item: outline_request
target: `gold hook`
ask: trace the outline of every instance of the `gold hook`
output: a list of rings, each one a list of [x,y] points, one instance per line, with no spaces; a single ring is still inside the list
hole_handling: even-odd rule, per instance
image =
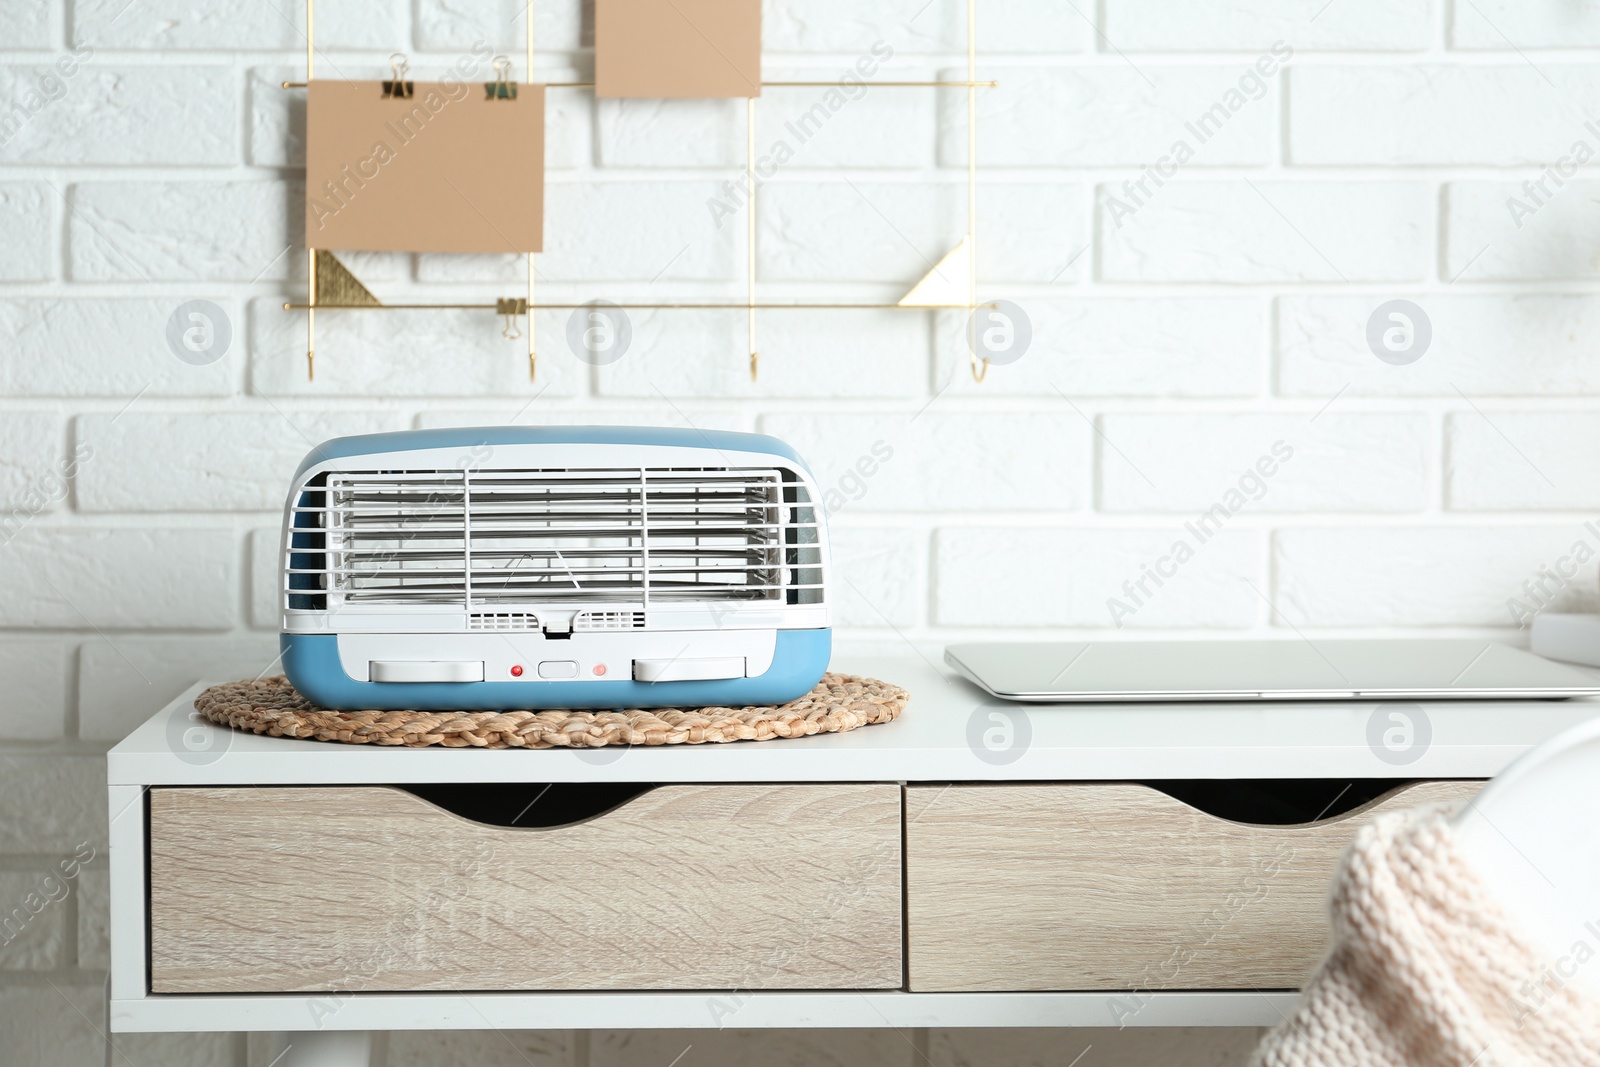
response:
[[[974,382],[983,383],[991,363],[986,355],[981,359],[977,356],[979,327],[976,312],[979,307],[986,307],[991,305],[970,304],[967,331],[967,339],[969,350],[969,366]]]

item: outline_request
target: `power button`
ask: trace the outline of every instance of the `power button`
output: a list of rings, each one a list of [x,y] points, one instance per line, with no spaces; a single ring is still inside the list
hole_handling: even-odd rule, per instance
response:
[[[541,679],[569,679],[577,677],[578,671],[577,661],[565,660],[542,661],[537,668]]]

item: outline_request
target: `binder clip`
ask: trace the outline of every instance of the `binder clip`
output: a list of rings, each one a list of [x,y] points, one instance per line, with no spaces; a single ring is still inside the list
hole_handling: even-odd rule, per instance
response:
[[[528,308],[526,299],[520,298],[498,298],[496,302],[496,313],[503,317],[502,336],[511,341],[519,338],[523,335],[516,321],[519,316],[527,314]]]
[[[497,75],[496,81],[484,83],[486,91],[486,99],[492,100],[496,99],[513,100],[517,98],[517,86],[509,80],[511,62],[508,57],[503,55],[495,57],[493,65]]]
[[[414,83],[405,77],[408,72],[408,62],[406,56],[400,53],[391,54],[390,60],[393,78],[382,82],[382,91],[384,99],[411,99],[414,95]]]

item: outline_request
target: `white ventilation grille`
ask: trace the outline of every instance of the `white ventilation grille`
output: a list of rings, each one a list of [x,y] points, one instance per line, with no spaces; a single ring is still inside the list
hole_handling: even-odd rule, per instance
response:
[[[574,631],[615,631],[644,628],[646,624],[644,612],[640,611],[585,611],[576,616],[573,623]]]
[[[823,586],[817,515],[805,487],[792,473],[770,468],[331,472],[301,495],[292,518],[297,532],[290,562],[289,607],[312,607],[326,595],[327,606],[433,604],[492,609],[484,617],[514,614],[511,606],[615,604],[616,608],[579,613],[578,628],[613,629],[642,625],[632,612],[665,602],[730,601],[820,604]]]
[[[473,613],[468,615],[468,630],[507,631],[530,631],[540,629],[537,615],[521,612],[497,612],[495,613]]]

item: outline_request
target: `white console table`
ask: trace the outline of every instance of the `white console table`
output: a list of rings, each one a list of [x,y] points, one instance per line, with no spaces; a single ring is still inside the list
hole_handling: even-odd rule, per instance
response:
[[[913,657],[842,660],[835,669],[893,680],[913,694],[900,720],[843,734],[773,742],[578,751],[379,748],[260,737],[200,723],[191,710],[197,684],[110,751],[111,1031],[282,1031],[299,1050],[283,1063],[364,1063],[365,1031],[400,1029],[1275,1025],[1320,951],[1321,889],[1343,844],[1374,808],[1461,798],[1537,743],[1600,712],[1600,701],[1047,706],[1002,704],[926,661]],[[565,784],[650,784],[655,789],[544,827],[480,816],[491,790]],[[1297,822],[1237,811],[1255,792],[1304,800],[1309,779],[1372,797],[1363,807]],[[1236,809],[1218,814],[1194,797],[1216,794]]]

